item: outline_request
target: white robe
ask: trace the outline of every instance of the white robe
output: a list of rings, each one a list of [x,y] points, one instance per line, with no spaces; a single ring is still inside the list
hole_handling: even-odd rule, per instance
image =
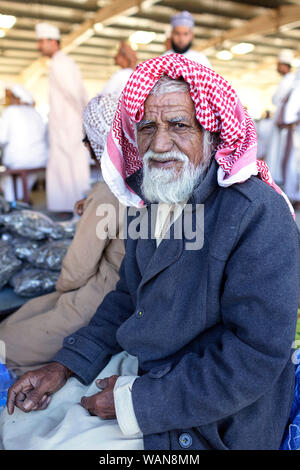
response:
[[[95,381],[86,386],[79,382],[75,377],[71,377],[61,390],[54,394],[47,409],[40,411],[33,411],[27,414],[16,408],[12,416],[8,414],[5,408],[0,416],[0,449],[13,450],[132,450],[144,450],[143,435],[139,431],[136,435],[125,436],[122,432],[116,419],[104,420],[96,416],[91,416],[86,409],[80,405],[81,396],[90,396],[100,391],[95,385]],[[98,379],[108,377],[115,374],[123,376],[131,376],[137,374],[138,360],[124,351],[113,356],[107,365],[98,376]]]
[[[272,102],[277,107],[272,119],[273,124],[270,136],[269,146],[265,160],[271,172],[273,178],[277,184],[282,184],[283,180],[282,169],[282,160],[285,147],[286,144],[287,130],[285,129],[280,130],[276,124],[279,116],[284,99],[290,91],[294,80],[294,73],[287,73],[280,81],[275,93],[272,98]]]
[[[58,50],[51,59],[49,78],[49,95],[50,100],[49,123],[50,156],[46,174],[47,205],[49,210],[58,211],[73,211],[74,205],[77,200],[82,199],[90,187],[89,155],[82,142],[83,134],[83,123],[82,116],[88,100],[82,81],[80,72],[73,60],[62,52]]]
[[[3,149],[3,163],[7,168],[14,169],[25,169],[42,167],[46,167],[48,156],[48,152],[47,129],[40,115],[34,107],[26,105],[12,105],[3,110],[0,122],[0,145]],[[10,201],[14,199],[13,182],[10,176],[1,177],[0,184],[4,192],[4,198]],[[23,188],[20,177],[17,180],[17,188],[18,198],[23,198]],[[27,179],[29,191],[37,177],[36,175],[29,175]]]
[[[258,122],[256,126],[257,136],[257,158],[260,159],[264,159],[267,153],[270,142],[270,139],[273,127],[273,123],[271,118],[263,118]]]

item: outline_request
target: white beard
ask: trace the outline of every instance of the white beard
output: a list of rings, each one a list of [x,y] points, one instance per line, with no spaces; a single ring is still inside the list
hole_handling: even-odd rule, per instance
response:
[[[179,204],[187,201],[191,195],[196,185],[197,185],[207,166],[200,165],[195,168],[185,153],[179,152],[154,153],[150,150],[144,154],[143,161],[143,175],[142,190],[143,194],[148,201],[152,203],[156,203]],[[179,173],[175,168],[149,168],[149,159],[165,160],[170,159],[176,159],[183,162],[183,166]]]

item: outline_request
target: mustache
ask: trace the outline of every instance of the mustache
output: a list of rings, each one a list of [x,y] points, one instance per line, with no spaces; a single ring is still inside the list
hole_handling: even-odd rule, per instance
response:
[[[164,162],[174,160],[185,162],[189,161],[189,159],[185,153],[181,152],[177,152],[171,151],[169,152],[157,153],[150,150],[145,153],[143,157],[143,162],[148,164],[149,160],[154,160],[160,162]]]

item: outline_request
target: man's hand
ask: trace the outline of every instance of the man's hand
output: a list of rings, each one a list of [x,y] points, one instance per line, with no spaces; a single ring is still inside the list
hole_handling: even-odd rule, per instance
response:
[[[51,395],[63,387],[67,380],[73,373],[65,366],[57,362],[53,362],[39,369],[25,373],[21,378],[12,385],[8,391],[7,402],[8,414],[13,414],[14,410],[14,406],[16,406],[25,412],[29,412],[33,410],[41,410],[47,408],[48,405],[51,399]]]
[[[81,401],[81,405],[93,416],[97,416],[103,419],[112,419],[116,418],[116,414],[114,401],[113,390],[118,376],[114,375],[108,378],[97,380],[96,383],[97,387],[102,389],[102,391],[96,394],[89,397],[82,397]]]

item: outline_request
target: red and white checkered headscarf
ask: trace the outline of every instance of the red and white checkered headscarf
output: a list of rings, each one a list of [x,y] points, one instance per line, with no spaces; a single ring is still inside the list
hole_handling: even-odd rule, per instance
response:
[[[201,126],[208,131],[220,133],[220,142],[214,157],[219,165],[218,172],[218,185],[225,187],[247,180],[251,175],[257,175],[264,181],[285,197],[291,209],[291,205],[283,192],[274,182],[267,166],[264,162],[256,159],[257,139],[253,121],[241,104],[237,95],[229,83],[214,71],[179,54],[171,54],[157,57],[141,63],[131,75],[121,95],[111,131],[108,136],[107,143],[102,159],[102,173],[105,180],[121,203],[126,205],[141,206],[144,202],[126,184],[125,179],[142,167],[143,163],[137,148],[135,123],[142,119],[144,112],[144,103],[152,88],[162,75],[167,75],[173,79],[183,78],[190,85],[190,94],[194,104],[196,117]]]

